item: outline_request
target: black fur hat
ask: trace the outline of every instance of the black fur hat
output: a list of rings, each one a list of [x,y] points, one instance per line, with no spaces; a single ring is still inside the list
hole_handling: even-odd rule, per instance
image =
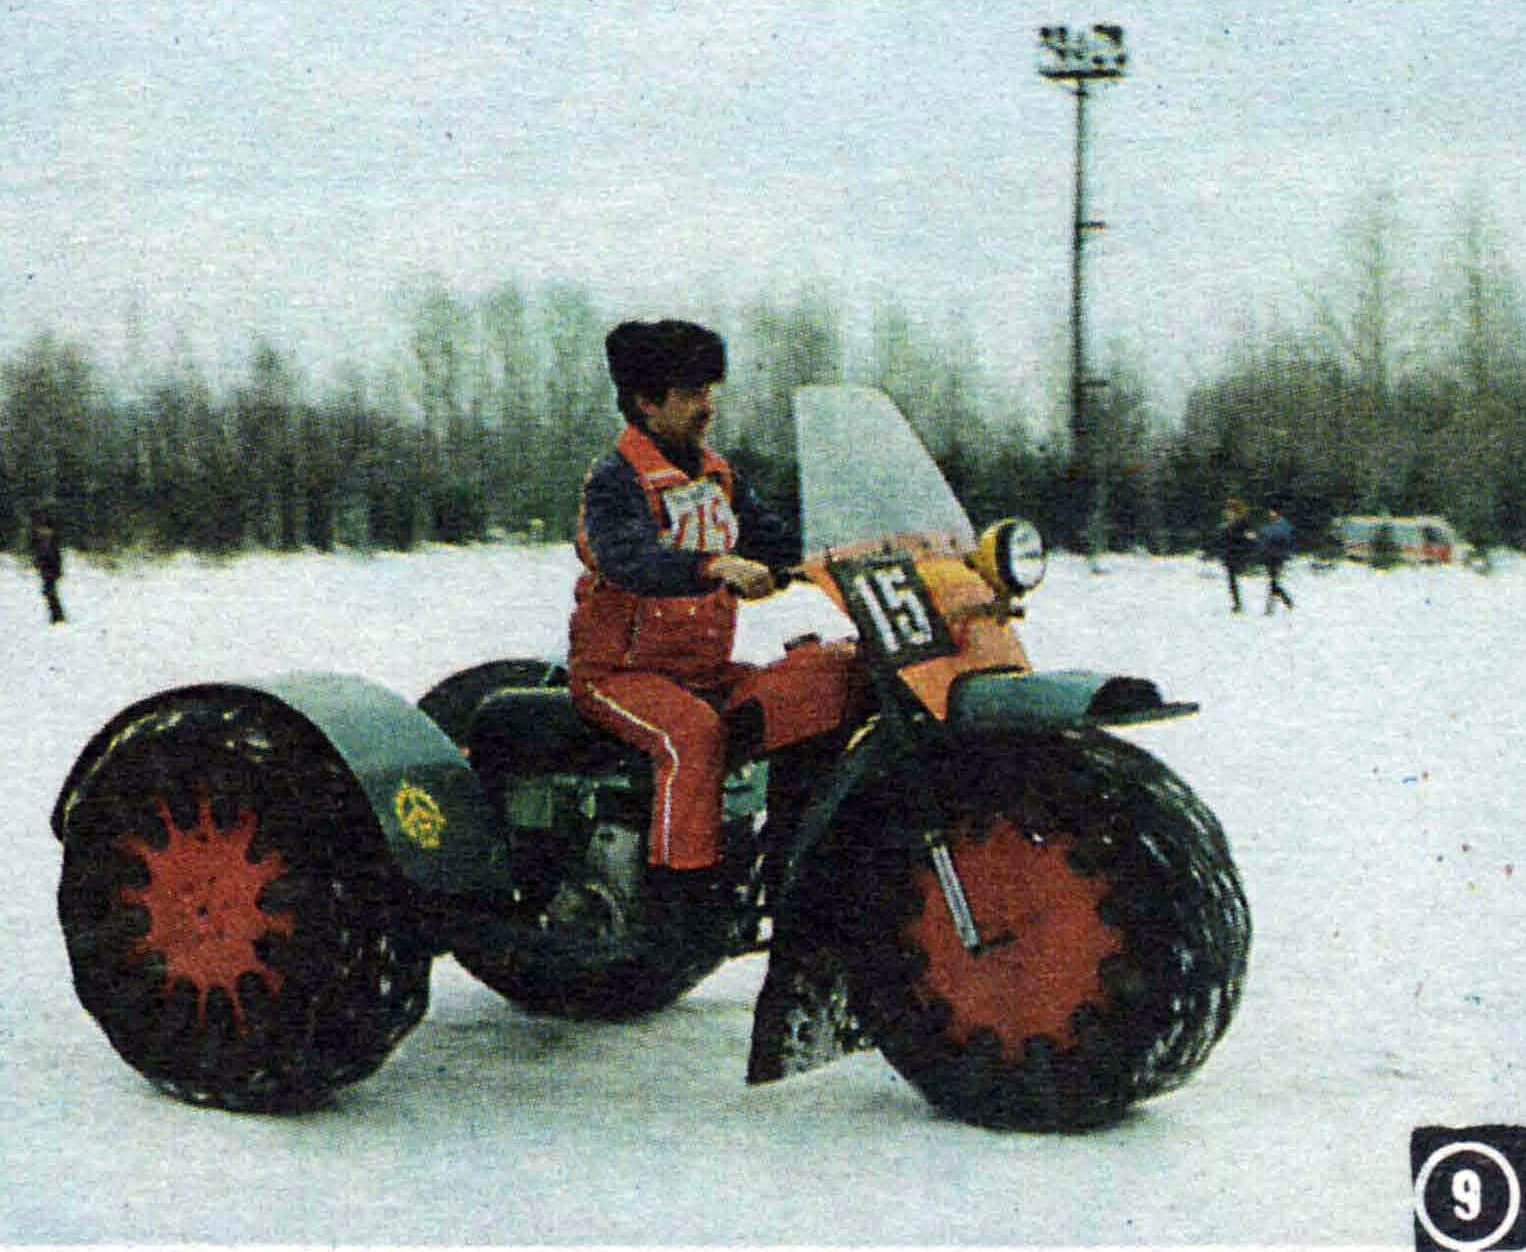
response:
[[[635,413],[635,398],[638,394],[660,405],[672,387],[698,387],[723,380],[726,372],[726,352],[723,340],[711,330],[691,322],[667,319],[655,322],[627,321],[618,325],[606,335],[605,348],[610,375],[618,391],[621,411],[630,419]]]

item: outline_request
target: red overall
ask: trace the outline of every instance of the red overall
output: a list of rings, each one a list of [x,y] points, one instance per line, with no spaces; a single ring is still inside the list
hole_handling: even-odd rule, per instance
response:
[[[649,863],[676,869],[708,868],[720,860],[721,792],[725,769],[728,714],[754,700],[763,710],[763,753],[814,736],[840,724],[848,706],[851,648],[805,645],[763,669],[731,661],[738,600],[723,584],[693,596],[641,596],[615,585],[599,572],[586,531],[580,529],[578,552],[586,568],[577,585],[570,629],[570,689],[581,715],[646,753],[653,761],[655,780],[649,847]],[[698,480],[669,462],[646,433],[633,425],[625,430],[616,450],[637,472],[665,545],[718,554],[735,549],[740,535],[730,507],[734,480],[729,464],[706,448]]]

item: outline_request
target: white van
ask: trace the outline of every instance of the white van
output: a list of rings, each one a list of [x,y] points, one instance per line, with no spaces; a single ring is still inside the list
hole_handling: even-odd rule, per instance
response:
[[[1371,561],[1378,536],[1386,529],[1396,558],[1407,563],[1430,564],[1450,563],[1461,556],[1461,546],[1455,531],[1444,518],[1433,516],[1392,517],[1386,516],[1348,516],[1336,518],[1332,524],[1332,531],[1345,558],[1360,561]]]

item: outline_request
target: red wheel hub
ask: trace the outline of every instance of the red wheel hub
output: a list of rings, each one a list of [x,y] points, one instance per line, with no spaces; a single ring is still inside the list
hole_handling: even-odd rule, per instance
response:
[[[163,992],[166,997],[178,981],[186,979],[198,990],[198,1026],[205,1026],[207,999],[213,988],[222,987],[231,1002],[236,1028],[241,1035],[248,1031],[237,990],[238,979],[248,972],[258,976],[273,995],[281,989],[282,975],[259,957],[254,944],[267,934],[290,936],[295,928],[292,917],[264,914],[257,901],[261,891],[288,871],[278,852],[257,861],[251,859],[251,845],[258,828],[258,816],[245,806],[229,828],[220,828],[214,820],[210,796],[205,787],[199,789],[197,822],[189,831],[179,828],[164,796],[155,797],[155,806],[169,840],[161,850],[132,832],[119,836],[118,847],[144,860],[151,879],[143,889],[122,888],[119,896],[124,903],[146,909],[151,928],[134,946],[133,955],[141,958],[157,952],[167,960]]]
[[[929,963],[918,985],[924,996],[945,1000],[953,1012],[946,1036],[962,1046],[977,1029],[994,1030],[1008,1062],[1020,1060],[1025,1039],[1043,1034],[1065,1049],[1078,1043],[1071,1018],[1077,1009],[1090,1005],[1104,1009],[1110,1000],[1099,973],[1100,962],[1125,950],[1120,932],[1103,922],[1096,908],[1111,886],[1102,876],[1086,877],[1073,870],[1066,853],[1075,841],[1069,834],[1047,834],[1040,840],[1029,837],[1004,815],[986,818],[985,838],[974,838],[974,820],[962,818],[948,834],[949,848],[983,940],[988,946],[973,954],[962,944],[933,870],[920,870],[915,881],[925,901],[921,915],[907,926],[902,936],[925,952]]]

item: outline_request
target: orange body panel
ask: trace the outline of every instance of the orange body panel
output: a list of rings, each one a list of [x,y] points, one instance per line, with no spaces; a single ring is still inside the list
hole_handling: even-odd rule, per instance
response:
[[[951,535],[905,535],[867,542],[813,557],[804,563],[803,572],[843,610],[848,609],[827,565],[828,559],[850,558],[894,550],[910,554],[933,602],[933,607],[947,623],[958,651],[953,655],[906,665],[900,672],[903,679],[931,713],[942,721],[947,715],[949,689],[955,678],[964,673],[995,668],[1032,670],[1026,654],[1011,624],[1011,616],[992,588],[966,561],[968,550]]]

